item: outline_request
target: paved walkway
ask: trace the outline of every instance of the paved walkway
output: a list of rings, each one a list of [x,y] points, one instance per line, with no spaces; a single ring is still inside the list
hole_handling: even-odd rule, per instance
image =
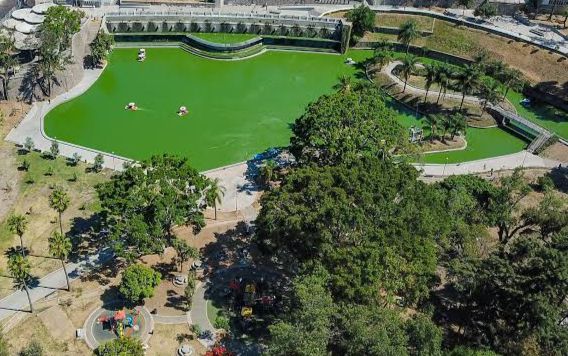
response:
[[[528,168],[545,168],[550,169],[559,166],[562,162],[541,157],[534,155],[524,150],[517,153],[486,159],[454,164],[413,164],[416,168],[422,171],[422,175],[427,176],[436,176],[440,177],[447,176],[465,174],[484,173],[492,171],[511,170],[519,167]]]
[[[382,70],[388,77],[398,85],[404,88],[404,81],[391,72],[398,66],[402,64],[402,61],[394,61],[386,65]],[[409,84],[406,85],[406,90],[419,96],[423,96],[427,93],[425,89],[415,87]],[[444,98],[448,98],[455,99],[461,101],[462,99],[462,94],[456,93],[447,92],[446,94],[442,94]],[[481,102],[479,98],[474,96],[466,95],[464,101],[477,104]],[[439,91],[430,90],[428,93],[428,97],[436,97],[439,95]]]
[[[21,145],[23,145],[28,136],[33,140],[36,149],[43,151],[48,151],[52,143],[57,137],[48,137],[45,133],[43,127],[43,121],[45,116],[51,109],[84,93],[99,77],[102,73],[104,69],[95,69],[91,70],[85,70],[82,80],[75,86],[66,93],[62,94],[51,100],[35,102],[23,120],[7,134],[6,140]],[[74,153],[78,153],[85,162],[93,162],[96,155],[100,153],[104,156],[104,167],[116,170],[120,170],[124,162],[129,162],[129,159],[73,144],[61,142],[59,142],[60,154],[65,157],[72,157]]]
[[[61,289],[66,288],[66,279],[61,268],[39,279],[37,286],[30,287],[30,295],[32,302],[36,302],[44,298]],[[66,265],[70,282],[74,281],[87,271],[109,260],[113,255],[110,250],[105,250],[101,252],[84,258],[76,262],[71,262]],[[17,291],[0,300],[0,321],[5,319],[13,315],[17,312],[24,310],[29,310],[28,300],[25,291]]]
[[[169,325],[178,324],[187,324],[191,325],[191,319],[189,313],[184,314],[186,315],[171,316],[159,315],[153,315],[152,317],[155,323],[160,324],[171,324]]]
[[[203,335],[199,337],[199,341],[206,347],[208,348],[214,345],[215,341],[216,330],[209,320],[207,313],[207,300],[205,297],[206,284],[200,282],[196,287],[192,302],[192,307],[190,313],[190,317],[193,324],[198,325]]]

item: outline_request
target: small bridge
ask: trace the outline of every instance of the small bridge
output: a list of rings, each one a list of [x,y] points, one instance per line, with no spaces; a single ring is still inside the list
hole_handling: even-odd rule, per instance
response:
[[[488,107],[497,114],[499,123],[503,126],[507,127],[520,134],[531,141],[526,151],[533,153],[542,147],[554,134],[542,127],[516,114],[497,106],[492,105]]]

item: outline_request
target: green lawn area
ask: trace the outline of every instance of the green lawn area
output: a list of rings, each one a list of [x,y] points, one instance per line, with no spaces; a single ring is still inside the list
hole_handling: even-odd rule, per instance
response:
[[[510,91],[507,96],[509,100],[516,108],[519,114],[525,118],[538,124],[548,129],[563,138],[568,140],[568,113],[562,111],[550,105],[538,103],[537,104],[533,104],[528,107],[521,105],[520,102],[524,97],[522,94]]]
[[[192,33],[193,36],[212,42],[225,44],[229,44],[243,42],[259,36],[251,34],[233,33]]]
[[[216,303],[210,300],[207,300],[207,305],[206,303],[207,309],[207,315],[209,320],[212,325],[214,325],[216,317],[222,314],[222,310],[223,309],[219,308],[213,304]]]
[[[136,62],[136,49],[116,49],[111,56],[109,64],[100,78],[85,94],[59,106],[49,113],[45,120],[45,131],[50,137],[140,160],[152,155],[167,152],[187,156],[197,169],[206,170],[246,160],[271,147],[287,145],[289,141],[290,125],[304,110],[307,104],[323,94],[332,91],[338,76],[343,74],[360,75],[354,67],[343,64],[346,56],[358,61],[371,56],[372,51],[352,51],[343,56],[325,54],[272,51],[244,61],[218,61],[201,58],[173,48],[148,48],[148,60],[142,63]],[[520,151],[523,142],[503,131],[497,129],[492,131],[470,131],[468,135],[469,147],[465,150],[451,154],[457,162]],[[399,108],[399,116],[403,125],[409,126],[416,122],[411,113]],[[175,113],[181,105],[188,107],[190,113],[182,118]],[[134,112],[123,109],[128,102],[135,102],[140,109]],[[427,155],[427,161],[436,161],[435,155]],[[486,136],[482,132],[493,132]]]

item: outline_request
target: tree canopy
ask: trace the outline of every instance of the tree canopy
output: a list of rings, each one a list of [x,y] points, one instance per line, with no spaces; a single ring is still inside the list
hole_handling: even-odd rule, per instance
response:
[[[145,354],[142,343],[139,339],[131,337],[121,337],[108,342],[101,345],[97,348],[96,353],[99,356],[142,356]]]
[[[180,224],[191,226],[198,232],[204,225],[203,209],[206,190],[210,184],[209,180],[191,167],[187,159],[168,155],[154,157],[137,165],[130,165],[122,172],[112,177],[111,181],[98,185],[97,189],[106,223],[110,231],[108,242],[118,256],[123,257],[130,261],[143,255],[161,252],[170,245],[175,237],[172,233],[172,227]]]
[[[146,298],[153,296],[154,290],[161,280],[161,276],[160,273],[147,266],[140,264],[134,264],[125,269],[123,273],[121,282],[119,287],[119,291],[126,300],[132,303],[137,303]]]
[[[331,165],[359,160],[364,157],[380,157],[384,151],[396,149],[403,150],[408,144],[408,136],[406,131],[397,120],[393,110],[387,107],[376,88],[365,86],[346,92],[341,92],[325,95],[309,105],[303,115],[297,119],[293,125],[293,135],[290,142],[290,149],[298,161],[303,164],[311,162],[322,165]]]
[[[378,298],[380,289],[389,293],[401,293],[410,303],[425,296],[436,265],[436,238],[445,231],[445,223],[438,218],[444,213],[439,211],[441,196],[427,185],[416,180],[418,173],[412,166],[373,159],[368,159],[349,165],[318,167],[311,166],[295,169],[285,177],[282,186],[264,195],[261,202],[262,208],[257,219],[258,239],[267,250],[288,252],[302,263],[313,261],[321,262],[332,274],[330,281],[334,295],[350,300],[374,300]]]

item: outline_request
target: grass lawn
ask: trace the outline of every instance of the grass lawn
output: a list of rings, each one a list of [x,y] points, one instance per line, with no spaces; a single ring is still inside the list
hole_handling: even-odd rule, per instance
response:
[[[233,33],[192,33],[193,36],[212,42],[225,44],[229,44],[243,42],[259,36],[251,34]]]
[[[209,320],[212,325],[214,325],[216,317],[222,314],[222,309],[215,306],[213,301],[209,300],[207,302],[207,315]]]
[[[177,49],[148,49],[148,61],[136,63],[136,49],[116,49],[111,56],[109,65],[99,80],[83,95],[59,106],[49,113],[44,121],[47,135],[58,139],[140,160],[155,154],[166,152],[187,156],[198,170],[206,170],[246,160],[270,147],[288,145],[291,123],[303,112],[306,105],[321,95],[332,91],[338,76],[343,74],[360,75],[354,67],[343,64],[347,56],[359,61],[372,55],[372,51],[352,51],[343,56],[323,54],[271,51],[259,56],[241,61],[215,61],[194,56]],[[495,136],[488,136],[487,142],[473,141],[465,152],[455,153],[457,161],[489,157],[493,149],[496,155],[515,152],[522,148],[516,138],[504,132],[495,143],[501,148],[490,145]],[[403,110],[398,112],[402,123],[407,126],[416,121],[410,114]],[[134,102],[140,107],[137,112],[128,111],[123,108],[129,102]],[[177,116],[176,111],[181,106],[188,106],[189,114],[184,117]],[[480,144],[483,148],[476,149],[475,144]]]
[[[375,17],[375,22],[376,26],[385,27],[389,27],[398,28],[406,22],[411,20],[416,22],[419,30],[424,31],[431,31],[434,23],[434,19],[429,17],[423,16],[407,15],[401,16],[400,14],[380,13]]]
[[[548,129],[564,139],[568,139],[568,113],[562,111],[550,105],[538,103],[532,104],[528,107],[521,105],[520,102],[524,97],[522,94],[510,91],[507,96],[509,100],[516,108],[519,114],[525,118],[538,124]]]

